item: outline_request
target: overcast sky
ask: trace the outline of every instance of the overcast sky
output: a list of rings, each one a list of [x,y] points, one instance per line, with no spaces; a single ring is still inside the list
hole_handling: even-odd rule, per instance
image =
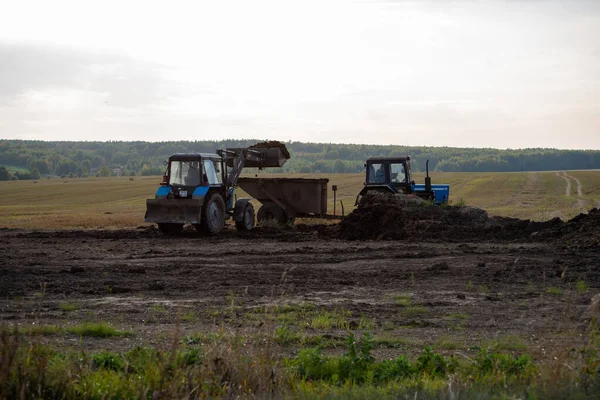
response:
[[[58,1],[0,1],[0,138],[59,140],[204,140],[234,138],[251,138],[321,142],[507,148],[542,147],[600,149],[600,1],[571,0],[439,1],[260,1]]]

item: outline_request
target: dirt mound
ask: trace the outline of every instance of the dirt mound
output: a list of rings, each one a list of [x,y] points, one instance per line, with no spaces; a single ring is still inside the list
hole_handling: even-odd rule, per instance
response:
[[[595,208],[587,214],[582,214],[565,223],[558,218],[543,222],[501,217],[489,217],[486,211],[475,207],[441,206],[432,206],[428,203],[411,200],[410,196],[378,193],[370,193],[362,198],[358,208],[346,217],[338,226],[337,237],[350,240],[402,239],[415,240],[473,241],[490,240],[559,240],[563,244],[568,246],[589,247],[600,246],[600,211]]]
[[[264,141],[266,142],[261,142],[253,145],[248,148],[279,148],[286,159],[290,159],[290,154],[285,144],[278,141]]]
[[[600,250],[600,209],[594,208],[586,214],[580,214],[562,225],[558,235],[560,237],[559,242],[569,247],[586,248],[595,248]]]
[[[437,207],[409,196],[379,193],[370,193],[362,197],[358,208],[350,214],[340,223],[338,237],[353,240],[386,239],[455,239],[476,238],[477,233],[489,222],[488,214],[483,210],[472,207]]]

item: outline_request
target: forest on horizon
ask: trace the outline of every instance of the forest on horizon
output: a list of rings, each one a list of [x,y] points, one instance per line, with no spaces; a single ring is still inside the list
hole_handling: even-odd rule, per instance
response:
[[[435,147],[416,146],[285,142],[291,157],[282,168],[272,169],[272,172],[307,173],[362,173],[364,161],[371,156],[411,156],[413,171],[424,171],[425,162],[428,158],[430,170],[442,172],[506,172],[593,169],[600,169],[600,150],[565,150],[544,148],[510,149]],[[144,175],[161,175],[165,169],[163,163],[173,153],[200,152],[214,153],[216,149],[250,146],[262,140],[183,141],[151,142],[136,141],[132,142],[111,141],[107,142],[86,142],[15,140],[1,139],[0,144],[0,180],[21,179],[39,179],[43,177],[80,177],[122,175],[127,176]]]

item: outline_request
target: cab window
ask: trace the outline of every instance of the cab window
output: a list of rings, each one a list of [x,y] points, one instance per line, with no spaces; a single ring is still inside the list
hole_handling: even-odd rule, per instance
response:
[[[391,173],[390,179],[391,177],[390,182],[395,183],[405,183],[406,181],[406,175],[404,165],[401,163],[393,163],[391,164],[390,165],[390,175]]]
[[[372,163],[374,164],[370,164],[369,168],[368,179],[368,183],[384,183],[385,181],[385,168],[384,164],[378,163]]]
[[[169,184],[175,186],[198,186],[200,183],[201,169],[201,165],[199,161],[171,161]]]
[[[219,165],[215,162],[211,160],[203,160],[204,168],[204,172],[206,176],[208,183],[212,185],[216,185],[221,184],[222,179],[221,178],[221,174],[219,169]]]

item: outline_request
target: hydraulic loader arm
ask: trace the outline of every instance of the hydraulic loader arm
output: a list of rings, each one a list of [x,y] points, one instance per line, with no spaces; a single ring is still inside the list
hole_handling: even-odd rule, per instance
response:
[[[245,164],[246,158],[246,150],[241,150],[237,156],[234,161],[234,165],[228,176],[227,183],[227,187],[233,187],[236,185],[237,181],[240,176]]]
[[[248,160],[252,161],[261,160],[261,153],[258,151],[250,149],[240,149],[239,151],[225,150],[219,150],[219,154],[226,158],[231,158],[233,161],[233,165],[231,170],[228,175],[226,183],[227,187],[233,187],[236,185],[239,178],[245,165]]]
[[[242,171],[244,167],[258,168],[281,167],[290,156],[282,152],[281,147],[274,147],[246,148],[232,148],[216,151],[224,159],[227,166],[232,168],[227,178],[227,187],[234,187],[237,183]]]

